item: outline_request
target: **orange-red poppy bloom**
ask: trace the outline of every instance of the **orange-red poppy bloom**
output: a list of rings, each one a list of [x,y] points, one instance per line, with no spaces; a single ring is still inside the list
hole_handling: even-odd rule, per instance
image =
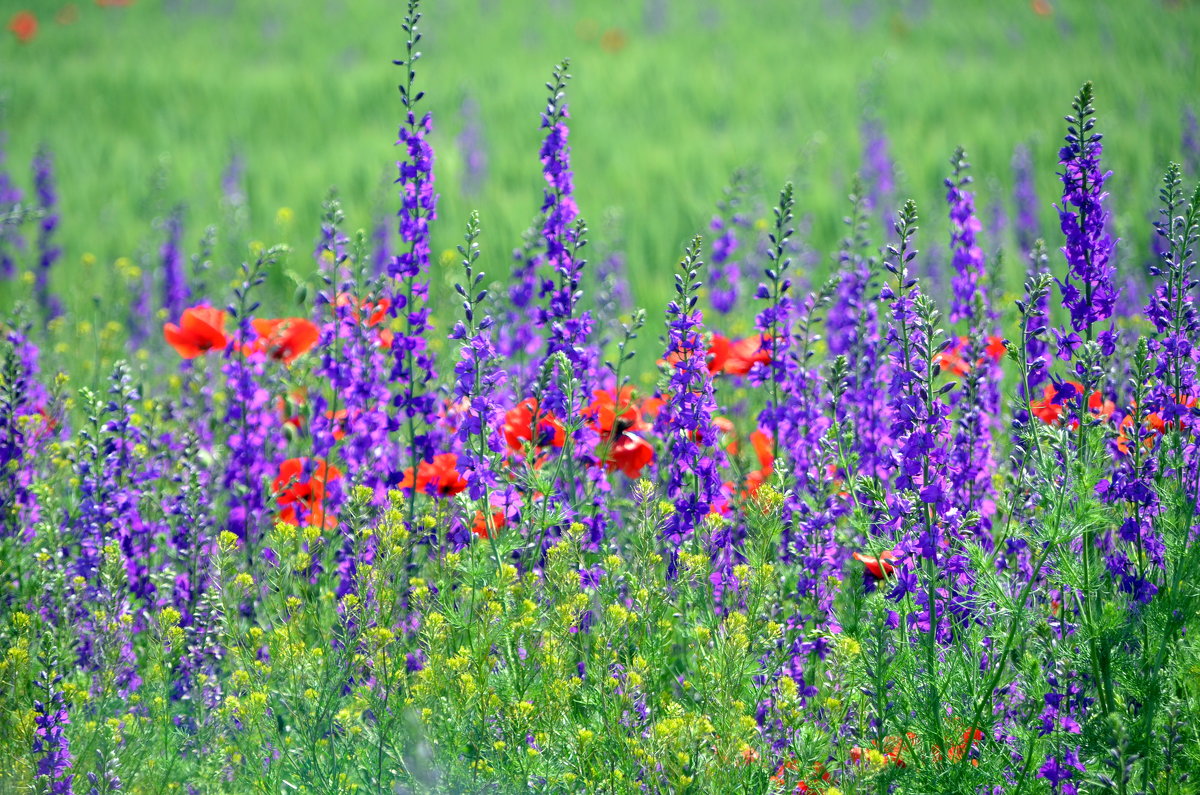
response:
[[[882,579],[895,573],[895,568],[892,562],[896,560],[896,556],[892,550],[885,550],[877,557],[864,555],[858,552],[852,554],[853,559],[862,563],[867,571],[877,579]]]
[[[326,484],[342,477],[341,471],[323,461],[317,463],[307,480],[302,480],[307,458],[292,458],[281,463],[279,473],[273,483],[273,491],[282,510],[278,519],[289,524],[300,525],[299,509],[303,509],[308,525],[329,528],[336,525],[336,518],[327,514],[325,504]]]
[[[1062,394],[1062,389],[1051,382],[1044,388],[1043,399],[1029,402],[1031,413],[1044,423],[1052,424],[1060,419],[1066,401],[1076,400],[1083,392],[1083,386],[1080,382],[1069,380],[1064,382],[1074,390],[1069,396]],[[1088,400],[1088,409],[1096,417],[1106,420],[1115,412],[1115,404],[1110,400],[1105,400],[1099,391],[1093,391]],[[1071,427],[1075,427],[1074,420]]]
[[[731,348],[731,343],[730,339],[719,334],[714,334],[707,350],[707,364],[709,372],[714,375],[723,371],[727,363]]]
[[[33,13],[23,10],[16,13],[11,19],[8,26],[9,30],[13,33],[19,42],[26,43],[30,41],[36,36],[38,28],[38,22],[36,17]]]
[[[185,359],[193,359],[211,350],[219,350],[226,347],[228,340],[224,332],[225,312],[206,305],[202,305],[183,310],[179,324],[167,322],[163,327],[164,339]]]
[[[736,341],[730,344],[729,350],[724,362],[723,370],[726,374],[743,376],[749,373],[756,363],[767,364],[771,362],[771,352],[768,347],[770,339],[768,334],[759,334]]]
[[[774,455],[772,438],[769,432],[763,429],[757,429],[750,434],[749,439],[760,465],[759,469],[751,471],[747,474],[745,483],[746,489],[744,496],[755,496],[762,485],[770,478],[773,473]]]
[[[1000,361],[1007,353],[1007,348],[1003,338],[996,336],[989,336],[987,339],[987,345],[984,352],[986,356],[996,362]]]
[[[953,345],[935,355],[934,359],[939,365],[942,371],[951,371],[955,376],[962,377],[969,373],[974,367],[983,365],[987,361],[998,362],[1008,353],[1003,339],[997,336],[988,336],[984,356],[979,358],[973,366],[963,355],[969,339],[965,336],[960,336]]]
[[[440,498],[447,498],[460,493],[467,488],[467,481],[457,469],[457,455],[452,453],[436,454],[431,462],[422,462],[418,465],[415,481],[411,467],[406,470],[399,488],[421,491]]]
[[[619,469],[629,478],[639,478],[644,467],[651,463],[654,457],[654,448],[641,434],[652,427],[643,419],[641,407],[634,402],[632,386],[621,389],[615,397],[610,390],[595,390],[592,403],[583,409],[582,414],[591,420],[592,426],[600,435],[601,441],[598,447],[608,471]]]
[[[486,539],[490,537],[488,524],[484,512],[477,509],[471,531],[473,534],[482,539]],[[495,512],[491,514],[491,528],[496,531],[503,529],[506,525],[506,515],[502,512]]]
[[[253,319],[252,324],[259,337],[246,348],[246,353],[264,350],[270,358],[290,364],[297,358],[312,348],[319,339],[319,330],[315,324],[304,318],[293,317],[276,319]]]
[[[341,307],[348,306],[352,307],[351,314],[355,321],[362,322],[369,328],[373,328],[384,322],[391,304],[390,299],[381,296],[377,301],[359,300],[352,295],[347,293],[340,293],[336,300],[336,306]],[[378,330],[378,343],[381,348],[390,349],[395,335],[391,329],[385,327]]]
[[[1169,429],[1173,429],[1176,425],[1175,421],[1165,421],[1159,413],[1155,412],[1147,415],[1144,421],[1146,426],[1160,437]],[[1124,417],[1120,425],[1117,441],[1118,450],[1124,454],[1129,454],[1129,433],[1133,425],[1133,411]],[[1182,395],[1175,395],[1175,402],[1179,405],[1188,408],[1196,407],[1197,401],[1194,397]],[[1147,449],[1152,449],[1155,441],[1151,438],[1147,438],[1142,442]]]
[[[561,423],[552,412],[539,412],[539,405],[537,399],[531,397],[522,401],[515,407],[506,412],[503,432],[507,446],[515,453],[523,453],[527,445],[539,449],[550,447],[561,448],[565,442],[565,430]]]

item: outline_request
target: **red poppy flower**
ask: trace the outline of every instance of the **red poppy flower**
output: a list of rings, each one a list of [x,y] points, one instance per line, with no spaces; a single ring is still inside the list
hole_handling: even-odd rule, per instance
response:
[[[436,454],[431,462],[421,462],[418,467],[414,484],[413,471],[411,467],[405,470],[403,479],[400,484],[400,488],[421,491],[440,498],[447,498],[460,493],[467,488],[467,480],[457,471],[457,455],[452,453]]]
[[[961,355],[968,341],[966,337],[959,337],[951,346],[937,353],[934,358],[943,372],[949,370],[954,375],[960,377],[964,376],[970,372],[972,368],[970,363]]]
[[[593,393],[594,401],[581,412],[591,420],[593,428],[599,432],[601,439],[598,449],[604,453],[603,460],[609,472],[619,468],[628,478],[639,478],[644,467],[654,460],[654,447],[639,434],[650,429],[650,425],[643,419],[641,409],[634,403],[632,386],[621,389],[616,397],[608,390],[597,390]]]
[[[1164,434],[1166,430],[1175,428],[1177,423],[1174,420],[1170,421],[1165,421],[1159,413],[1153,413],[1147,416],[1147,423],[1154,431],[1160,435]],[[1185,395],[1176,394],[1174,397],[1176,404],[1188,408],[1194,408],[1197,404],[1196,398]]]
[[[277,502],[283,509],[279,516],[280,520],[293,525],[300,525],[299,509],[303,509],[309,525],[330,528],[336,524],[336,518],[326,515],[324,503],[326,483],[339,479],[343,474],[336,467],[328,466],[324,461],[318,462],[306,481],[301,480],[307,462],[306,458],[292,458],[281,463],[278,476],[274,480],[272,488]]]
[[[966,336],[959,336],[953,345],[935,355],[934,361],[938,363],[942,371],[950,370],[954,376],[961,377],[967,375],[976,366],[981,366],[989,359],[993,362],[998,362],[1006,355],[1007,349],[1002,338],[995,336],[987,336],[987,345],[984,350],[984,356],[978,359],[974,365],[962,355],[969,340]]]
[[[316,325],[307,319],[295,317],[275,319],[253,319],[252,324],[259,337],[243,352],[265,351],[270,358],[290,364],[297,358],[312,348],[319,339],[319,331]]]
[[[482,539],[487,539],[490,537],[487,522],[483,511],[476,511],[475,517],[471,530],[473,534]],[[491,516],[491,522],[492,528],[496,531],[503,529],[506,525],[506,515],[502,512],[494,512]]]
[[[330,420],[332,438],[336,441],[342,440],[346,435],[346,429],[348,421],[348,412],[345,408],[335,411],[330,410],[324,413],[325,419]]]
[[[523,453],[527,445],[540,449],[548,447],[561,448],[565,442],[565,429],[552,412],[543,412],[539,414],[539,405],[537,400],[531,397],[524,400],[505,414],[505,422],[503,430],[507,446],[515,453]],[[536,434],[534,429],[536,415]]]
[[[877,579],[882,579],[895,573],[895,568],[891,561],[896,561],[896,556],[892,550],[886,550],[877,557],[867,556],[857,552],[852,554],[853,559],[864,564],[866,570]]]
[[[26,43],[32,40],[36,35],[38,28],[38,22],[36,17],[33,13],[24,10],[18,12],[12,17],[8,26],[9,30],[15,35],[19,42]]]
[[[977,729],[973,732],[968,729],[963,732],[962,737],[962,742],[950,747],[947,753],[948,759],[953,762],[961,760],[964,754],[969,751],[969,748],[984,738],[983,732]],[[978,761],[972,759],[972,765],[978,766]],[[935,762],[938,755],[935,748]]]
[[[715,333],[707,350],[708,360],[707,364],[709,372],[714,375],[723,371],[727,363],[731,348],[731,339]]]
[[[228,340],[224,333],[225,313],[210,306],[202,305],[183,310],[179,325],[168,322],[163,327],[164,339],[185,359],[193,359],[211,350],[218,350],[226,347]]]
[[[1057,421],[1061,417],[1064,405],[1068,401],[1077,399],[1083,392],[1083,385],[1078,381],[1068,380],[1059,385],[1049,384],[1043,389],[1043,399],[1030,402],[1030,412],[1044,423],[1051,424]],[[1098,390],[1092,392],[1088,399],[1088,409],[1097,418],[1108,420],[1116,409],[1113,401],[1104,399]],[[1076,427],[1076,422],[1072,420],[1071,427]],[[1063,389],[1069,385],[1070,389]]]
[[[769,342],[769,335],[759,334],[739,340],[731,344],[724,366],[724,372],[731,375],[743,376],[749,373],[755,363],[769,364],[771,360],[771,351],[766,347]]]
[[[360,301],[350,294],[341,292],[336,299],[336,306],[341,307],[348,306],[352,307],[350,314],[357,322],[365,322],[366,328],[373,328],[382,323],[386,319],[391,303],[390,299],[383,297],[374,302],[365,300]],[[394,334],[391,329],[385,327],[378,330],[378,343],[381,348],[390,349],[394,338]]]
[[[746,488],[743,497],[753,497],[773,473],[774,454],[772,437],[768,431],[761,429],[757,429],[751,433],[749,438],[752,447],[760,464],[760,468],[747,473],[745,483]]]

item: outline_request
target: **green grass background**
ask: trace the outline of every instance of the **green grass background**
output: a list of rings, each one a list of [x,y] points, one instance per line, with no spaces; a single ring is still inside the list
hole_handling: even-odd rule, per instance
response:
[[[807,243],[827,256],[841,235],[848,180],[860,163],[859,127],[868,93],[890,138],[902,195],[916,198],[923,220],[922,248],[948,240],[942,184],[954,146],[965,146],[974,164],[981,205],[1010,200],[1012,148],[1021,141],[1032,143],[1046,232],[1055,248],[1056,160],[1070,101],[1084,79],[1094,80],[1117,229],[1129,262],[1145,260],[1158,181],[1167,160],[1180,158],[1181,113],[1200,83],[1200,2],[1050,0],[1052,14],[1039,16],[1025,0],[926,0],[900,3],[781,0],[426,0],[418,80],[434,118],[439,215],[434,234],[434,256],[458,243],[469,211],[479,209],[484,225],[485,270],[499,277],[541,199],[539,114],[553,63],[570,55],[573,160],[580,207],[599,237],[605,212],[620,209],[634,297],[657,318],[672,289],[669,274],[689,236],[703,231],[734,168],[756,167],[767,203],[786,179],[797,180],[797,216],[812,216]],[[152,2],[114,10],[79,1],[72,25],[53,21],[66,2],[2,0],[0,18],[27,7],[42,20],[38,37],[24,46],[5,30],[0,39],[0,93],[6,94],[9,167],[29,190],[28,160],[41,142],[56,155],[65,255],[53,282],[78,317],[105,320],[130,296],[111,266],[116,258],[156,249],[162,236],[153,221],[174,203],[185,203],[189,253],[206,225],[222,221],[220,176],[234,150],[245,158],[252,238],[294,246],[288,268],[309,272],[321,203],[330,186],[338,186],[353,230],[396,208],[394,139],[402,114],[391,58],[401,55],[403,3],[383,0]],[[487,183],[476,197],[462,194],[464,162],[456,142],[467,96],[478,102],[488,157]],[[452,308],[446,283],[458,270],[446,267],[435,279],[435,304]],[[278,274],[267,310],[286,311],[290,293]],[[0,299],[8,305],[27,294],[20,281],[0,285]],[[623,32],[627,43],[615,53],[601,44],[605,31]],[[281,206],[295,212],[292,224],[276,223]]]

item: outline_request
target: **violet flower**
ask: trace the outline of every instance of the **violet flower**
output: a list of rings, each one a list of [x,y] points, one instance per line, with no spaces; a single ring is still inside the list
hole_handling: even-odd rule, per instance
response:
[[[38,351],[26,334],[11,328],[0,342],[0,539],[19,536],[27,542],[33,541],[35,524],[39,518],[38,500],[32,489],[37,472],[36,461],[43,446],[53,435],[51,424],[58,421],[51,414],[46,391],[38,382]]]
[[[0,278],[12,278],[16,271],[16,263],[14,253],[24,251],[24,241],[17,224],[0,221]],[[7,154],[7,132],[0,129],[0,219],[6,218],[21,202],[23,194],[19,187],[13,182],[6,166]]]
[[[41,668],[33,685],[44,694],[34,703],[34,735],[32,750],[38,757],[36,773],[44,792],[59,795],[74,793],[73,784],[74,775],[66,772],[74,764],[65,728],[70,724],[65,698],[59,685],[63,677],[52,672],[57,668],[57,660],[43,660]]]
[[[401,251],[389,262],[388,275],[399,282],[399,290],[387,296],[391,301],[391,312],[403,320],[402,328],[395,334],[391,348],[394,359],[390,380],[398,388],[394,400],[393,428],[402,433],[406,440],[390,479],[397,483],[406,469],[416,470],[420,462],[432,460],[436,441],[430,429],[437,407],[433,386],[436,379],[433,356],[423,335],[430,329],[428,304],[430,252],[429,223],[436,218],[437,195],[434,190],[433,149],[427,139],[432,129],[432,116],[428,112],[418,120],[415,110],[424,95],[424,91],[414,91],[415,63],[421,55],[415,48],[422,38],[417,26],[421,17],[418,0],[410,0],[403,28],[407,36],[405,57],[394,62],[406,71],[406,82],[399,87],[407,118],[400,128],[398,145],[405,147],[405,159],[398,162],[402,203],[398,214]],[[410,501],[410,512],[415,509],[415,501]]]
[[[959,147],[951,160],[953,174],[945,180],[951,227],[951,243],[953,275],[951,281],[952,298],[949,319],[951,323],[966,322],[972,332],[979,332],[985,318],[979,312],[981,306],[986,314],[986,295],[983,286],[985,259],[976,237],[982,227],[975,213],[974,194],[966,188],[974,181],[967,172],[970,166],[964,150]]]
[[[160,256],[163,279],[163,292],[162,307],[169,318],[178,318],[188,305],[190,293],[180,248],[183,225],[183,207],[176,207],[167,218],[165,224],[165,239],[160,251]]]
[[[1032,252],[1034,241],[1043,237],[1039,220],[1039,203],[1034,182],[1030,151],[1028,145],[1020,144],[1015,148],[1012,160],[1013,180],[1013,199],[1016,211],[1015,226],[1018,245],[1022,253],[1027,257]]]
[[[723,200],[718,203],[718,214],[712,218],[710,229],[713,234],[709,283],[709,299],[713,309],[722,314],[728,314],[736,307],[740,296],[740,266],[735,254],[739,244],[739,233],[744,234],[751,226],[742,208],[750,189],[749,175],[740,170],[734,173],[730,186],[725,189]]]
[[[781,398],[782,385],[788,381],[788,352],[792,336],[792,315],[794,304],[791,294],[791,279],[787,276],[792,259],[785,255],[792,232],[793,185],[789,182],[782,189],[778,205],[774,210],[775,228],[767,238],[771,247],[767,254],[768,262],[765,272],[766,282],[760,283],[754,297],[767,305],[756,315],[755,327],[761,335],[761,350],[767,351],[767,362],[755,361],[749,374],[753,384],[766,386],[768,394],[766,404],[760,414],[759,425],[770,432],[772,437],[772,459],[778,458],[780,433],[784,410]]]
[[[59,298],[50,292],[49,275],[62,253],[53,238],[59,222],[52,156],[45,148],[38,150],[33,162],[35,191],[38,207],[42,214],[39,224],[38,247],[38,264],[35,277],[35,293],[38,305],[47,323],[62,314],[62,307]]]
[[[1183,154],[1185,171],[1194,179],[1200,178],[1200,124],[1197,120],[1197,115],[1193,106],[1188,106],[1184,108],[1183,119],[1183,127],[1181,137],[1181,150]]]
[[[665,358],[671,369],[662,407],[655,422],[655,431],[665,442],[668,461],[666,495],[674,504],[675,510],[667,520],[664,532],[673,572],[679,546],[694,534],[721,496],[722,484],[719,468],[719,432],[713,420],[717,409],[712,379],[707,366],[702,313],[696,306],[701,282],[699,276],[701,239],[696,236],[688,248],[675,277],[676,298],[667,307],[668,342]]]
[[[867,187],[866,207],[877,212],[879,217],[886,225],[891,223],[893,216],[888,208],[893,207],[896,188],[894,164],[889,152],[888,139],[878,118],[868,115],[863,118],[860,128],[860,134],[863,151],[862,177]]]
[[[569,116],[565,93],[569,62],[565,60],[554,69],[546,110],[542,115],[541,127],[547,131],[540,151],[544,177],[548,187],[544,190],[542,238],[545,244],[545,260],[556,280],[550,280],[546,307],[536,310],[537,323],[549,333],[544,361],[549,362],[557,353],[564,356],[580,385],[577,394],[590,395],[594,366],[594,353],[589,345],[593,324],[591,311],[580,309],[582,272],[586,262],[579,255],[586,242],[586,227],[580,218],[574,197],[573,176],[570,164],[569,130],[566,121]],[[551,378],[544,396],[545,408],[565,418],[576,414],[578,407],[566,405],[567,399],[557,378]]]
[[[478,214],[473,212],[468,222],[465,243],[457,248],[463,257],[464,281],[454,286],[462,301],[463,319],[457,322],[449,338],[460,342],[460,359],[454,369],[456,378],[452,396],[468,404],[456,435],[462,451],[459,457],[459,468],[466,480],[469,498],[479,503],[488,536],[492,536],[493,506],[498,502],[505,507],[514,495],[511,485],[501,482],[493,464],[505,449],[503,434],[504,411],[496,399],[503,389],[505,378],[493,340],[494,321],[490,315],[479,315],[480,307],[487,298],[487,291],[481,287],[486,274],[474,270],[480,254],[478,240],[480,232]]]
[[[487,176],[488,166],[487,152],[484,146],[483,133],[478,102],[472,96],[466,96],[463,101],[460,110],[463,126],[457,140],[464,167],[461,185],[464,196],[476,197],[482,188]]]
[[[1060,150],[1061,179],[1064,186],[1062,201],[1058,208],[1062,232],[1066,237],[1066,244],[1062,249],[1068,268],[1066,278],[1059,281],[1063,305],[1070,312],[1072,333],[1058,333],[1061,358],[1070,359],[1079,343],[1093,339],[1093,326],[1111,318],[1116,300],[1115,269],[1110,260],[1115,242],[1106,230],[1108,214],[1102,203],[1108,194],[1102,189],[1111,172],[1101,172],[1102,135],[1092,132],[1095,125],[1092,83],[1086,82],[1073,103],[1074,115],[1068,115],[1067,145]],[[1099,335],[1106,354],[1112,353],[1112,329]]]

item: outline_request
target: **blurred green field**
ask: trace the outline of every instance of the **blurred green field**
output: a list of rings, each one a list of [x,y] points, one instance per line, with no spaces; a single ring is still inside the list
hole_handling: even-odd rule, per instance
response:
[[[1200,83],[1200,2],[1051,0],[1039,15],[1027,1],[923,0],[902,3],[762,0],[427,0],[418,80],[434,115],[437,183],[441,196],[433,251],[454,248],[472,208],[483,215],[486,270],[499,277],[541,201],[538,122],[552,65],[571,56],[572,146],[579,204],[602,248],[605,213],[619,209],[634,296],[655,318],[671,292],[670,270],[689,236],[705,229],[723,187],[736,167],[756,167],[767,202],[786,178],[797,180],[797,216],[812,216],[806,243],[828,258],[840,235],[848,181],[860,162],[859,128],[868,94],[891,140],[902,195],[915,197],[923,217],[922,249],[948,240],[942,182],[953,147],[963,145],[973,160],[985,224],[995,201],[1010,202],[1012,153],[1019,141],[1032,143],[1045,228],[1055,246],[1056,155],[1071,98],[1085,79],[1094,80],[1117,229],[1129,264],[1145,261],[1159,176],[1168,159],[1180,159],[1181,114]],[[293,245],[288,268],[309,274],[322,198],[337,185],[353,230],[396,208],[393,142],[402,116],[392,59],[403,50],[402,3],[362,0],[317,2],[141,0],[124,9],[79,2],[70,25],[54,21],[67,4],[56,0],[2,1],[0,18],[27,7],[42,21],[36,38],[22,45],[6,29],[0,39],[0,94],[6,95],[9,169],[29,192],[28,160],[41,142],[56,155],[65,256],[52,281],[77,320],[108,321],[130,297],[112,262],[156,251],[162,235],[153,222],[178,202],[186,205],[186,250],[193,251],[205,225],[222,222],[220,177],[234,151],[244,159],[250,215],[245,238]],[[458,144],[467,99],[477,104],[487,158],[487,179],[476,195],[464,195],[465,161]],[[28,288],[20,280],[0,284],[4,307],[27,295]],[[284,311],[291,296],[279,274],[267,310]],[[449,307],[449,293],[435,287],[435,304]]]

